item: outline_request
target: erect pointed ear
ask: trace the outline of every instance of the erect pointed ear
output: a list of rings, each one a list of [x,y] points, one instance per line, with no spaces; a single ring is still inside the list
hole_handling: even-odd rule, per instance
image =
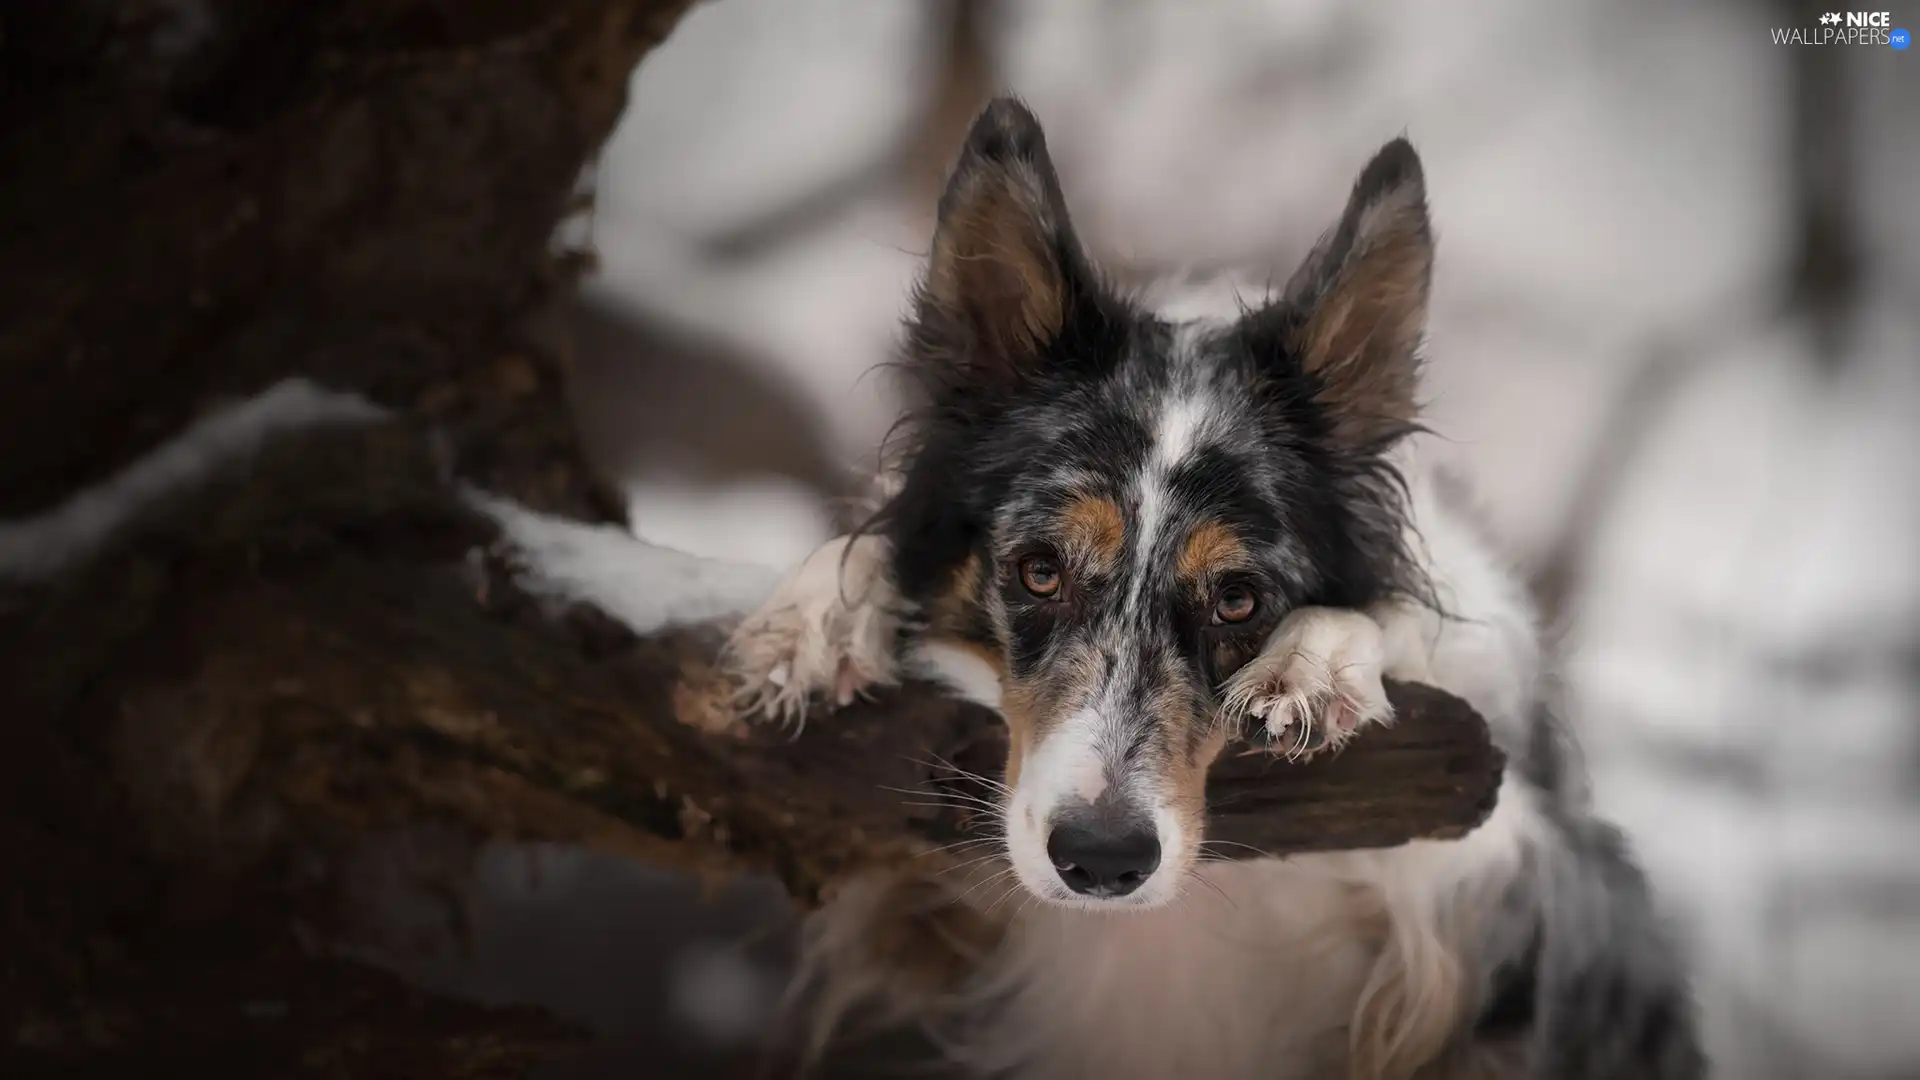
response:
[[[1335,437],[1350,446],[1379,447],[1411,429],[1418,411],[1417,393],[1420,343],[1425,327],[1434,248],[1420,159],[1405,138],[1386,144],[1361,172],[1342,216],[1287,283],[1284,296],[1294,332],[1288,348],[1318,383],[1317,399],[1332,420]]]
[[[915,343],[923,361],[946,365],[945,376],[972,385],[1007,385],[1039,362],[1062,333],[1088,277],[1084,258],[1075,239],[1039,122],[1027,108],[1011,98],[993,100],[973,124],[940,203],[931,256],[920,294]]]

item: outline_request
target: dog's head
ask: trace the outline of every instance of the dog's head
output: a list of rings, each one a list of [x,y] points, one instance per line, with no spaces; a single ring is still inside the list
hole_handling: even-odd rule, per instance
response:
[[[1425,316],[1432,248],[1419,158],[1405,141],[1390,142],[1361,173],[1344,214],[1276,296],[1225,319],[1180,321],[1158,315],[1103,283],[1076,240],[1037,120],[1018,102],[994,102],[974,125],[939,207],[937,232],[909,331],[908,361],[927,383],[928,404],[913,432],[904,485],[888,513],[896,585],[927,617],[930,637],[967,648],[993,668],[1010,736],[1005,824],[1011,859],[1022,883],[1039,898],[1072,906],[1155,906],[1174,896],[1201,849],[1206,771],[1232,733],[1216,719],[1221,685],[1256,654],[1287,611],[1305,604],[1358,607],[1405,588],[1413,574],[1404,539],[1402,492],[1386,453],[1415,423],[1416,354]]]

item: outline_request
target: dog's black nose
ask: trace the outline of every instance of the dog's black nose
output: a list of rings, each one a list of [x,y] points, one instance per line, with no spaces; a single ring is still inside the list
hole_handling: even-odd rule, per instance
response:
[[[1116,826],[1095,819],[1062,822],[1052,829],[1047,846],[1049,856],[1062,881],[1076,893],[1093,897],[1120,897],[1136,891],[1158,867],[1161,853],[1159,841],[1150,825],[1137,820]]]

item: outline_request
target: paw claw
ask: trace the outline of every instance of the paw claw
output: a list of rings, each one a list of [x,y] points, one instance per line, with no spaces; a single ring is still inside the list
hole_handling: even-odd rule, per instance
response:
[[[1289,761],[1309,759],[1326,750],[1336,751],[1368,723],[1390,721],[1392,713],[1381,681],[1383,650],[1378,626],[1359,612],[1304,608],[1284,621],[1261,655],[1236,674],[1227,691],[1227,706],[1267,732],[1266,745],[1249,751],[1287,757]]]
[[[844,708],[852,705],[863,687],[849,659],[844,657],[839,661],[835,684],[834,700],[837,707]]]
[[[736,685],[735,705],[740,715],[781,724],[799,734],[815,701],[834,709],[847,707],[874,686],[891,680],[898,621],[890,612],[892,596],[885,579],[885,549],[878,537],[842,538],[820,548],[776,589],[767,602],[740,624],[728,641],[722,660],[723,673]]]

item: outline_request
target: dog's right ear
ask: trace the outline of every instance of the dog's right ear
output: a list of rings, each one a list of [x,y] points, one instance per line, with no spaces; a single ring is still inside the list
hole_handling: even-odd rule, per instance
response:
[[[1092,281],[1074,234],[1039,122],[1024,105],[1008,97],[991,102],[973,124],[938,207],[938,222],[926,275],[920,289],[913,345],[917,361],[940,368],[935,373],[948,384],[990,390],[1010,388],[1045,365]]]

